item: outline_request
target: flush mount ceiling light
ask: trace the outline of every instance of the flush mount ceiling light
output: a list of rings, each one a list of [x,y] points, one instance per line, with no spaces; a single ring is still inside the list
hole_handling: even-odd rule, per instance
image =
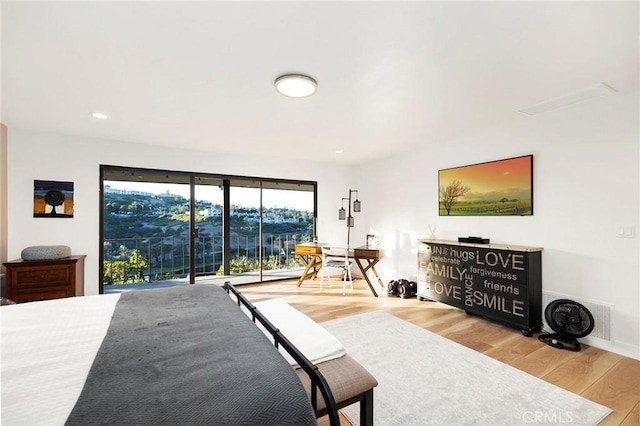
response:
[[[93,118],[100,119],[107,119],[108,117],[106,114],[98,112],[91,112],[90,114]]]
[[[274,83],[277,91],[285,96],[294,97],[306,97],[312,95],[317,90],[317,82],[312,78],[308,76],[299,74],[286,74],[288,75],[283,75],[277,78]]]

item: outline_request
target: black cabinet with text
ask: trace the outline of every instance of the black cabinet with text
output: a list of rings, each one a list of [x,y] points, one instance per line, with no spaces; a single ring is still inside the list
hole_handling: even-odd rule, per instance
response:
[[[521,330],[526,337],[542,329],[541,247],[534,247],[465,243],[443,240],[419,240],[417,294],[420,300],[435,300],[464,310],[468,313],[481,316]]]

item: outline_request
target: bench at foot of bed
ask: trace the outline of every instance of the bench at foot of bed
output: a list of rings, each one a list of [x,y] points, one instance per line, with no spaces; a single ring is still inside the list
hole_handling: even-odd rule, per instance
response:
[[[225,289],[235,295],[238,304],[247,308],[247,315],[264,328],[264,332],[273,339],[274,344],[289,361],[292,366],[296,366],[296,372],[306,392],[317,417],[328,415],[331,426],[339,426],[339,418],[337,410],[358,402],[360,403],[360,426],[373,426],[373,413],[374,407],[373,390],[378,384],[377,380],[361,365],[346,353],[341,343],[321,326],[282,300],[274,299],[253,304],[230,283],[226,281]],[[324,344],[318,345],[319,340]]]
[[[332,393],[338,409],[343,408],[356,402],[360,402],[360,426],[373,426],[373,389],[378,383],[376,379],[363,367],[348,354],[339,358],[317,364],[316,365],[326,380]],[[301,369],[297,369],[296,372],[309,396],[311,395],[311,386],[309,376]],[[324,399],[318,397],[316,413],[317,417],[321,417],[327,414]]]

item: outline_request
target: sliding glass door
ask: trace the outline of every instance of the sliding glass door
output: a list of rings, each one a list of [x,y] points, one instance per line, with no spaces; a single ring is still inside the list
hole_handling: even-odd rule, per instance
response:
[[[315,185],[274,180],[234,178],[230,182],[230,233],[230,275],[237,279],[241,277],[244,282],[253,279],[260,282],[291,278],[301,275],[301,265],[295,256],[294,250],[296,242],[311,241],[313,236],[314,216],[314,193]]]
[[[185,175],[126,169],[108,169],[102,171],[101,239],[102,243],[102,285],[121,285],[160,281],[187,277],[190,269],[189,256],[190,225],[189,221],[190,189],[190,178]]]
[[[100,209],[101,221],[101,292],[108,286],[156,284],[179,280],[191,283],[204,280],[219,281],[231,278],[236,283],[259,282],[298,277],[302,269],[294,254],[295,243],[311,240],[314,234],[316,203],[316,183],[273,179],[210,175],[108,166],[101,166],[102,195]]]
[[[263,281],[300,277],[301,266],[295,255],[295,246],[298,242],[312,241],[314,222],[314,196],[313,185],[295,184],[288,184],[280,182],[264,182],[262,190],[262,207],[263,275]]]
[[[248,281],[261,281],[261,219],[261,198],[260,181],[244,179],[230,179],[229,212],[229,255],[230,265],[229,274],[237,280]]]
[[[193,212],[194,230],[194,253],[195,277],[215,276],[219,273],[224,274],[223,216],[224,208],[224,180],[218,177],[204,176],[195,176],[194,195],[195,200]]]

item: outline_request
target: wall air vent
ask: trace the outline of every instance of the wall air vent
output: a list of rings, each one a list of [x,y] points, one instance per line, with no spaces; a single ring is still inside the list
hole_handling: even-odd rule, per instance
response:
[[[580,90],[567,95],[555,98],[535,105],[518,110],[519,112],[529,116],[532,116],[545,113],[554,110],[571,106],[576,104],[595,99],[617,92],[615,89],[605,83],[600,83],[598,85]]]
[[[611,328],[612,330],[612,314],[615,307],[611,304],[577,298],[567,295],[558,293],[543,291],[543,296],[542,300],[543,304],[543,311],[549,303],[557,299],[568,299],[576,301],[584,305],[592,314],[594,318],[595,326],[590,336],[599,338],[608,341],[612,341]]]

